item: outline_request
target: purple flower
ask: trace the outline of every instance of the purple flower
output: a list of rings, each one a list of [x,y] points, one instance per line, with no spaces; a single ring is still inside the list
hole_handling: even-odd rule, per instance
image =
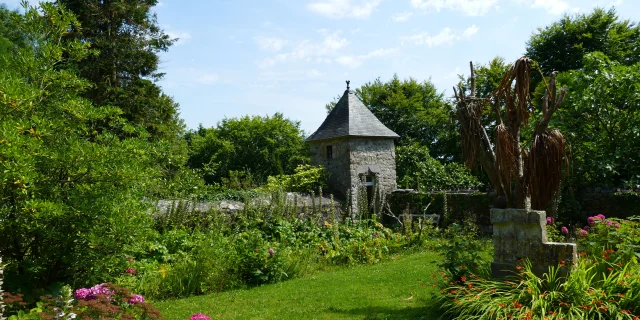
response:
[[[128,268],[124,271],[128,274],[134,275],[136,274],[136,270],[132,268]]]
[[[584,226],[583,229],[583,230],[588,231],[590,230],[590,226],[586,225],[588,226]]]
[[[108,297],[113,296],[114,292],[106,287],[105,288],[106,283],[103,283],[98,285],[94,286],[89,289],[91,294],[89,298],[92,299],[96,297],[100,294],[102,294]]]
[[[561,228],[561,232],[564,234],[568,234],[569,233],[568,229],[564,226]]]
[[[589,233],[585,230],[583,229],[579,231],[578,235],[581,236],[585,236]]]
[[[91,295],[91,290],[86,288],[82,288],[77,290],[76,290],[74,294],[75,299],[80,300],[88,300]]]
[[[144,303],[145,301],[145,300],[142,295],[136,294],[132,294],[131,297],[128,302],[129,304]]]
[[[555,221],[556,220],[552,217],[547,217],[546,221],[547,225],[550,225],[554,223]]]
[[[276,253],[275,252],[274,249],[270,248],[268,250],[269,255],[272,256]]]
[[[192,315],[189,320],[212,320],[209,317],[201,313],[197,313]]]

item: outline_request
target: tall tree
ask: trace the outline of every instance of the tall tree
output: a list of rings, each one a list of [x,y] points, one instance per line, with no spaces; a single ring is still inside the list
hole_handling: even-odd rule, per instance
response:
[[[565,15],[562,19],[544,28],[538,29],[538,33],[534,34],[527,43],[526,52],[527,56],[537,61],[545,74],[555,71],[559,72],[578,69],[583,66],[583,56],[587,53],[599,51],[604,53],[611,59],[625,65],[632,65],[640,60],[640,26],[628,20],[620,20],[614,8],[607,10],[599,8],[590,13],[571,16]]]
[[[509,70],[510,64],[506,62],[504,58],[499,56],[497,56],[485,64],[475,63],[474,66],[475,96],[481,98],[487,98],[491,96],[499,86],[505,73]],[[459,75],[461,81],[458,86],[460,88],[468,94],[470,94],[471,86],[471,78]]]
[[[108,119],[116,126],[127,127],[127,122],[119,118],[120,109],[113,107],[97,107],[79,95],[92,84],[76,75],[74,70],[59,68],[63,63],[82,59],[87,53],[87,45],[79,41],[58,41],[70,28],[79,26],[72,14],[51,3],[43,2],[41,8],[27,8],[18,30],[25,38],[26,47],[14,46],[11,52],[0,57],[6,65],[0,69],[0,235],[0,249],[10,265],[6,270],[13,288],[43,288],[55,282],[71,283],[76,287],[109,279],[109,271],[125,266],[121,258],[127,247],[140,241],[150,229],[150,218],[141,199],[144,190],[143,185],[157,179],[158,175],[152,165],[156,160],[146,139],[136,138],[117,139],[112,132],[99,130],[95,125]]]
[[[21,47],[25,46],[25,36],[22,34],[20,25],[24,23],[23,19],[24,17],[16,11],[12,11],[6,8],[5,4],[0,4],[0,55],[7,53],[12,49],[14,45],[21,46]]]
[[[266,182],[268,176],[274,176],[284,174],[292,174],[298,165],[309,162],[309,149],[304,140],[303,132],[300,128],[300,123],[286,119],[280,112],[270,116],[262,117],[258,116],[224,119],[214,128],[205,128],[201,127],[195,132],[188,134],[187,138],[190,144],[190,152],[189,165],[195,169],[203,169],[207,183],[216,183],[229,176],[230,171],[243,171],[249,174],[259,183]]]
[[[400,136],[399,144],[404,145],[416,143],[427,147],[432,157],[446,161],[460,160],[461,156],[456,129],[452,114],[451,107],[430,81],[420,83],[413,78],[402,80],[395,76],[385,83],[379,79],[365,84],[361,87],[356,89],[355,93],[380,121]],[[326,109],[331,110],[336,103],[329,103]]]
[[[475,79],[473,65],[471,64],[471,84],[468,96],[463,88],[454,89],[456,101],[456,112],[460,127],[460,131],[466,162],[469,167],[480,166],[484,169],[498,194],[505,196],[509,206],[516,208],[532,208],[536,210],[543,210],[548,206],[559,190],[561,179],[562,166],[568,160],[565,154],[564,139],[559,130],[548,127],[552,116],[557,111],[565,96],[566,89],[556,90],[556,73],[551,74],[546,92],[539,109],[535,110],[529,95],[532,70],[532,61],[525,57],[517,60],[504,75],[500,84],[494,93],[488,98],[475,97]],[[485,108],[491,108],[497,123],[493,134],[487,131],[487,125],[482,123]],[[530,119],[534,110],[543,114],[534,124]],[[532,133],[529,140],[525,134],[528,127]],[[530,205],[526,199],[531,199]]]
[[[164,94],[155,82],[164,75],[158,71],[159,63],[159,53],[167,50],[174,41],[159,28],[155,14],[150,9],[159,2],[156,0],[57,0],[56,2],[65,6],[73,12],[81,24],[81,28],[76,28],[66,36],[89,44],[95,53],[77,64],[81,76],[94,83],[92,87],[85,95],[97,106],[111,105],[121,109],[125,118],[132,124],[142,126],[151,134],[152,138],[164,138],[173,136],[182,129],[178,115],[178,106],[171,98]]]
[[[583,57],[584,67],[578,70],[561,73],[557,79],[572,93],[568,98],[564,107],[559,110],[553,124],[563,131],[571,145],[573,158],[574,169],[570,177],[573,187],[598,186],[621,187],[640,184],[640,63],[628,66],[616,61],[612,61],[602,53],[591,53]]]

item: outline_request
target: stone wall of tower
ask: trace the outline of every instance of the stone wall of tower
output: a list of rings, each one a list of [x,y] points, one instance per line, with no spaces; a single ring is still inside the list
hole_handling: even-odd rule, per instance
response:
[[[312,164],[324,166],[330,174],[328,181],[329,191],[343,199],[349,193],[353,212],[357,211],[358,188],[362,185],[365,175],[375,175],[377,190],[383,195],[387,195],[397,188],[394,139],[390,138],[356,137],[345,137],[341,138],[310,142]],[[326,152],[327,146],[332,146],[332,158],[328,160]]]
[[[376,185],[381,195],[387,195],[392,192],[397,188],[396,177],[396,169],[394,139],[390,138],[356,137],[349,137],[350,161],[350,185],[352,193],[352,199],[357,199],[357,189],[363,181],[363,176],[371,173],[375,175],[376,179]],[[354,202],[357,208],[357,203]]]
[[[349,150],[348,137],[316,141],[310,141],[311,155],[311,161],[313,165],[322,165],[329,174],[327,183],[329,192],[342,199],[344,199],[351,186],[350,182],[349,163]],[[328,160],[326,152],[327,146],[332,146],[332,158]]]

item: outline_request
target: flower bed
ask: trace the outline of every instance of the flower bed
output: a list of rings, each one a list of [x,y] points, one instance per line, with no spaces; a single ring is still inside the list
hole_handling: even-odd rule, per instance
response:
[[[488,279],[482,270],[468,270],[463,277],[446,269],[442,272],[440,301],[447,315],[467,319],[640,319],[640,266],[638,262],[640,243],[640,223],[636,217],[628,220],[608,219],[602,214],[587,218],[586,226],[572,230],[564,225],[557,235],[561,237],[569,237],[573,235],[577,237],[580,258],[576,266],[569,270],[563,261],[557,266],[551,267],[541,278],[535,275],[529,262],[524,260],[514,269],[512,278],[500,281]],[[547,225],[553,225],[555,221],[551,218],[547,220]],[[567,276],[562,276],[563,270],[570,271]]]

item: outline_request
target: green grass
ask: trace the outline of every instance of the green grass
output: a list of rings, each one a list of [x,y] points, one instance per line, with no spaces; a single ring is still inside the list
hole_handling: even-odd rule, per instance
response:
[[[433,285],[437,268],[434,262],[439,259],[434,252],[421,252],[398,256],[394,259],[375,265],[368,265],[323,272],[304,278],[249,289],[228,291],[210,295],[171,300],[154,303],[166,319],[188,319],[192,314],[200,312],[214,319],[436,319],[440,316],[437,307],[431,305],[431,297],[437,290]]]

